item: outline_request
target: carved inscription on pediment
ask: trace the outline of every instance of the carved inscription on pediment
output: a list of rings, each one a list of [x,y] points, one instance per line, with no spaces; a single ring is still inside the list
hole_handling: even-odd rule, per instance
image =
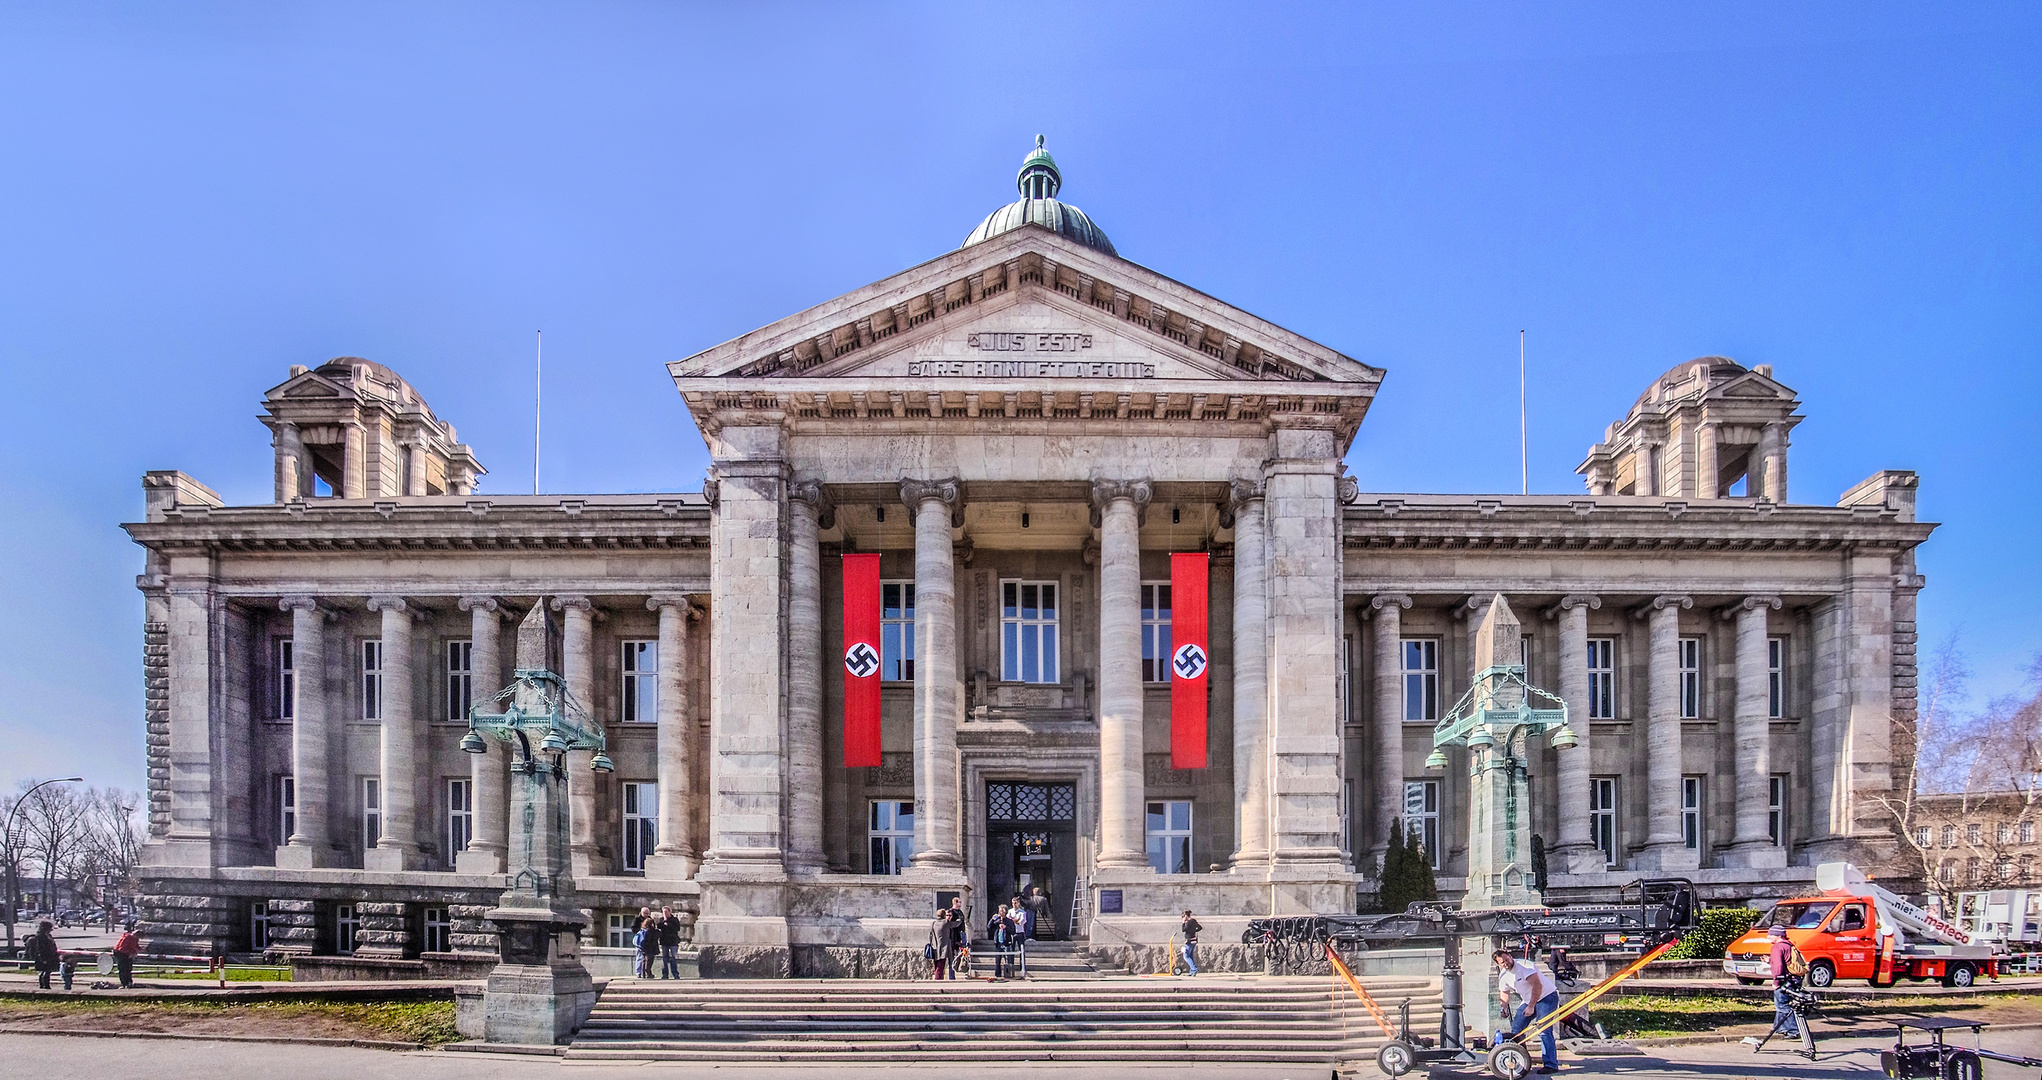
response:
[[[910,360],[907,371],[910,377],[974,378],[1012,378],[1139,379],[1156,377],[1155,364],[1133,361],[1080,359],[1095,346],[1092,333],[1061,330],[1039,331],[981,331],[967,334],[964,345],[974,351],[1000,355],[1000,359],[974,360],[931,359]]]

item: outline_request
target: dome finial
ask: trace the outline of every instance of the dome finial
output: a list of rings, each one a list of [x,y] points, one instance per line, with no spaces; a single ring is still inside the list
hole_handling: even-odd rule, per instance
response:
[[[1045,136],[1037,134],[1035,149],[1025,158],[1017,180],[1017,187],[1024,199],[1055,199],[1061,184],[1060,173],[1053,159],[1045,149]]]
[[[1045,136],[1041,134],[1036,134],[1036,145],[1038,150],[1044,149],[1045,144]]]

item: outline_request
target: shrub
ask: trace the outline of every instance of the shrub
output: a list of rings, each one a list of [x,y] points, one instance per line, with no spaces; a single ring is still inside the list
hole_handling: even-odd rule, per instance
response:
[[[1732,942],[1749,930],[1760,914],[1756,909],[1741,908],[1712,908],[1704,909],[1698,926],[1683,937],[1666,955],[1666,959],[1721,959]]]

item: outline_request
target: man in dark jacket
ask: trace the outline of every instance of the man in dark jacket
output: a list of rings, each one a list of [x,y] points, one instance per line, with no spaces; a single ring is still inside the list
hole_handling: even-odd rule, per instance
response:
[[[659,926],[659,938],[662,961],[661,979],[679,979],[678,950],[680,942],[680,921],[670,906],[664,906],[661,911]]]
[[[987,936],[993,948],[994,964],[993,978],[998,979],[1006,978],[1007,960],[1005,954],[1013,950],[1017,934],[1016,925],[1007,905],[1001,904],[987,924]]]
[[[932,979],[941,980],[954,977],[951,967],[956,957],[957,947],[957,937],[952,924],[952,910],[947,908],[939,911],[931,926],[927,951],[933,966]]]
[[[46,919],[39,921],[36,933],[26,942],[26,959],[31,962],[37,973],[39,989],[51,989],[51,976],[60,966],[60,953],[53,934],[54,924]]]
[[[1180,954],[1190,976],[1198,975],[1198,967],[1196,961],[1196,952],[1198,935],[1202,928],[1201,924],[1195,919],[1191,910],[1183,910],[1180,928],[1183,940],[1180,949]]]

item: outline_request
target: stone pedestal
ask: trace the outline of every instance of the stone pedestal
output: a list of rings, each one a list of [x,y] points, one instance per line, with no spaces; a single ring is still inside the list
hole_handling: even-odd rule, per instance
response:
[[[579,957],[578,925],[564,925],[548,920],[527,920],[522,912],[499,910],[489,913],[502,938],[502,961],[487,978],[483,1001],[485,1042],[548,1045],[565,1042],[586,1019],[596,1003],[596,990]]]

